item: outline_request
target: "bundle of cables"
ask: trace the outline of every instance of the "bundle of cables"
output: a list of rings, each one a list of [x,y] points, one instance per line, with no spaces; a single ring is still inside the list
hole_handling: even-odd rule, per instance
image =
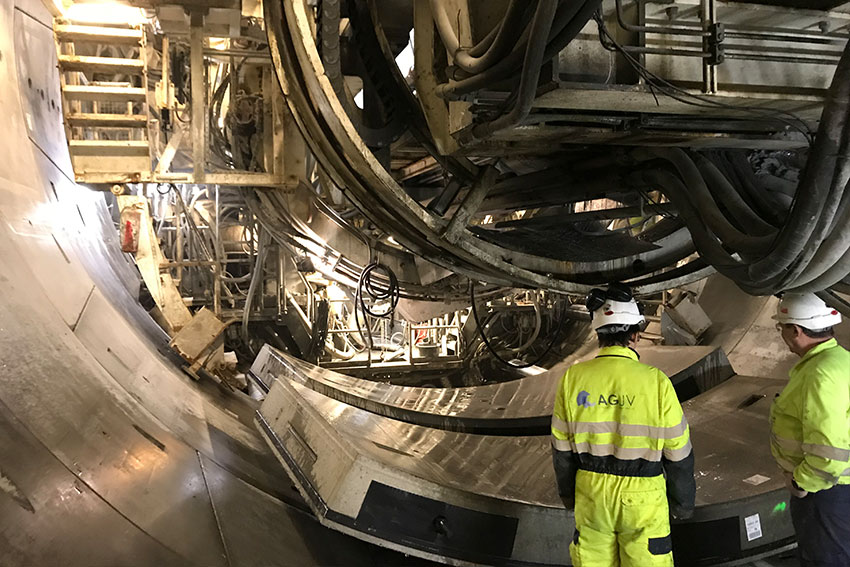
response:
[[[380,319],[387,319],[392,320],[400,295],[398,280],[392,270],[388,267],[375,261],[372,261],[362,270],[355,293],[355,319],[360,337],[364,336],[359,313],[363,313],[363,318],[366,328],[366,337],[370,354],[374,345],[369,317]],[[385,281],[378,280],[375,276],[382,273]],[[378,309],[377,305],[382,305],[383,309]],[[366,296],[368,296],[369,301],[367,305]]]
[[[483,343],[494,358],[503,364],[511,368],[522,369],[538,365],[549,353],[561,335],[563,324],[565,317],[563,316],[559,318],[556,331],[552,334],[549,343],[545,349],[534,361],[518,364],[503,358],[492,345],[485,333],[485,330],[479,318],[478,311],[476,306],[475,289],[474,281],[470,280],[469,284],[471,309],[476,326]]]
[[[452,19],[445,5],[437,0],[431,0],[430,4],[436,28],[457,69],[451,79],[437,88],[438,94],[451,100],[479,90],[489,88],[519,73],[520,79],[496,117],[473,127],[472,135],[477,138],[485,138],[497,131],[517,124],[529,114],[537,89],[541,66],[556,55],[574,39],[601,4],[600,0],[571,1],[561,0],[539,0],[535,2],[512,0],[507,7],[503,19],[480,41],[468,49],[462,47],[452,25]]]
[[[618,43],[606,27],[600,14],[595,16],[603,46],[618,51],[643,79],[652,91],[692,105],[709,108],[726,107],[780,122],[780,126],[798,130],[810,141],[811,148],[790,209],[781,212],[766,191],[759,191],[751,171],[676,148],[638,149],[630,154],[635,170],[630,179],[638,186],[661,190],[677,208],[679,215],[690,231],[700,256],[746,291],[755,295],[769,295],[781,291],[818,292],[844,282],[850,272],[850,110],[850,42],[845,48],[826,98],[818,130],[813,139],[807,125],[795,115],[783,111],[733,106],[707,97],[693,94],[655,75]]]

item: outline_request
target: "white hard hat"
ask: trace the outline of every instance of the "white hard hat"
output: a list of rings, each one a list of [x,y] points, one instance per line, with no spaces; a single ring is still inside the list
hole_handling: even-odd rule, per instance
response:
[[[618,325],[623,326],[636,325],[646,321],[634,299],[627,301],[617,301],[609,299],[599,308],[592,312],[592,325],[594,330],[598,330],[602,327],[610,325]]]
[[[818,330],[832,327],[840,323],[842,319],[838,311],[826,305],[824,301],[812,293],[802,294],[794,294],[788,293],[783,296],[778,306],[776,315],[772,318],[784,324],[798,325],[810,330]]]

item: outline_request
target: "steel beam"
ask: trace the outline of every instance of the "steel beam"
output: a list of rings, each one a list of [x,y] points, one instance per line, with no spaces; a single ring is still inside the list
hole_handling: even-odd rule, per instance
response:
[[[191,13],[190,44],[191,92],[192,117],[191,119],[192,137],[193,183],[205,183],[205,175],[207,140],[207,109],[206,90],[205,67],[203,49],[204,44],[203,25],[204,17],[202,13],[196,11]]]

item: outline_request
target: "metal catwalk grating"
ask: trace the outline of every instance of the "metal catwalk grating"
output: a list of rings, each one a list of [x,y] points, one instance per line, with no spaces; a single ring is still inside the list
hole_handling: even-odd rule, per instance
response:
[[[650,251],[659,248],[654,244],[640,240],[626,234],[609,231],[600,231],[597,225],[590,227],[579,225],[564,225],[560,227],[548,227],[544,230],[536,230],[532,228],[523,228],[506,231],[491,230],[478,227],[470,227],[471,231],[481,238],[492,243],[525,253],[566,261],[591,261],[610,260]]]

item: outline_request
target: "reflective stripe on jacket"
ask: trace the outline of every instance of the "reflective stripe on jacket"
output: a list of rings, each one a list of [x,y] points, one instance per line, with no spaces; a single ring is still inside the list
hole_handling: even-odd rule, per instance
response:
[[[615,346],[602,348],[596,358],[568,368],[557,389],[551,428],[556,472],[561,496],[568,505],[574,494],[575,469],[620,476],[651,477],[661,475],[666,468],[668,493],[675,504],[685,509],[692,509],[694,496],[693,461],[688,425],[670,379],[656,368],[640,363],[636,352],[629,348]]]
[[[837,484],[850,484],[850,353],[839,345],[834,338],[819,344],[808,351],[790,372],[790,381],[771,405],[771,450],[780,467],[793,474],[794,479],[801,488],[810,492],[825,490]]]

